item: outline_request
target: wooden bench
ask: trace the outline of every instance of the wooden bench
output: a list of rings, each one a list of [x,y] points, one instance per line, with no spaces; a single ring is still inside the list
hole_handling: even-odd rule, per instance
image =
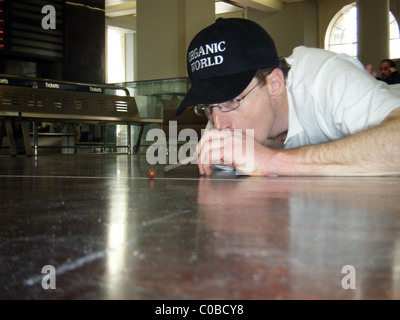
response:
[[[133,147],[134,153],[138,152],[145,125],[158,124],[162,125],[162,119],[144,118],[140,116],[134,97],[129,96],[129,92],[126,88],[107,85],[95,85],[40,79],[24,78],[32,82],[32,87],[19,86],[6,84],[0,85],[0,116],[1,120],[0,131],[0,146],[5,132],[9,139],[11,156],[17,154],[14,137],[12,131],[12,121],[17,120],[21,122],[23,137],[27,155],[32,155],[32,149],[28,131],[29,121],[33,121],[33,152],[37,156],[38,148],[37,127],[36,123],[45,121],[52,122],[82,123],[95,124],[127,124],[127,141],[128,155],[132,148],[130,125],[136,125],[140,127],[138,137]],[[88,91],[62,90],[59,86],[74,86]],[[125,91],[125,96],[104,93],[108,91],[115,91],[120,90]],[[0,75],[0,81],[6,79],[14,80],[19,77]]]

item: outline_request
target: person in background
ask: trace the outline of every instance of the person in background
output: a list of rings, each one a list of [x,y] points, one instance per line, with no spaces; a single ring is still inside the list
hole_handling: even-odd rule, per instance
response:
[[[397,69],[396,64],[393,60],[389,59],[384,59],[380,61],[379,70],[380,68],[380,76],[376,79],[381,80],[391,85],[392,84],[396,84],[400,83],[400,74],[398,70]]]

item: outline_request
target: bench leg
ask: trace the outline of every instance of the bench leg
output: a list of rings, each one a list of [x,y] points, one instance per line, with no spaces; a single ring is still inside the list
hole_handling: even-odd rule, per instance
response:
[[[1,119],[0,124],[0,147],[2,144],[3,138],[5,135],[6,134],[5,127],[4,119]]]
[[[127,139],[128,151],[128,155],[131,155],[132,151],[131,150],[132,145],[131,144],[131,127],[130,123],[127,123]]]
[[[17,149],[15,141],[13,132],[12,123],[10,119],[5,119],[4,122],[5,122],[5,126],[9,142],[10,148],[10,155],[12,156],[16,156],[17,154]]]
[[[139,123],[140,127],[138,138],[134,147],[134,154],[138,153],[142,137],[144,129],[144,125],[146,124],[140,124]]]
[[[37,157],[38,153],[38,141],[37,128],[37,124],[34,120],[33,122],[33,139],[34,149],[33,153],[34,151],[34,156]]]
[[[32,149],[29,134],[29,125],[28,121],[22,121],[21,124],[23,134],[23,138],[26,154],[28,156],[32,156]]]

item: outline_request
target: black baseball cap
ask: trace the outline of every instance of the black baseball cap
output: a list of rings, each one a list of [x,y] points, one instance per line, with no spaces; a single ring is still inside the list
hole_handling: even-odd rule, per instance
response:
[[[187,94],[175,112],[176,116],[181,114],[185,108],[199,104],[211,104],[224,102],[236,98],[249,84],[259,69],[279,67],[279,59],[273,39],[260,25],[248,19],[232,18],[219,18],[215,22],[198,33],[193,39],[189,46],[187,53],[187,71],[192,85]]]

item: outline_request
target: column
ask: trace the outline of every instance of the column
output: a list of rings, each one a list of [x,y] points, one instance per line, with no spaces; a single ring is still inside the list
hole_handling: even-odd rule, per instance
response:
[[[204,27],[212,23],[215,18],[215,0],[137,0],[137,47],[136,80],[148,80],[181,77],[186,77],[186,51],[189,44],[194,35]]]
[[[374,71],[379,71],[379,61],[385,58],[389,58],[389,43],[390,39],[389,24],[389,0],[357,0],[356,4],[358,12],[357,22],[358,34],[358,59],[365,65],[372,64]]]

